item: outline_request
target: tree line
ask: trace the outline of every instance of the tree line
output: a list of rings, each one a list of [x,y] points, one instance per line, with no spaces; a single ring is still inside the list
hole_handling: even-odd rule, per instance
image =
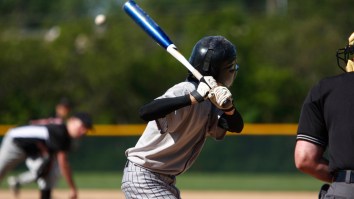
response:
[[[0,124],[14,124],[25,123],[28,119],[47,116],[52,113],[56,102],[64,95],[74,102],[76,110],[87,110],[94,115],[95,122],[103,124],[136,123],[142,122],[137,115],[138,108],[161,94],[170,86],[186,77],[187,71],[184,67],[159,47],[122,11],[121,7],[124,1],[74,1],[64,0],[55,2],[42,0],[26,1],[0,1]],[[341,72],[336,66],[335,51],[347,44],[347,38],[352,31],[350,0],[337,1],[333,0],[298,2],[287,1],[286,7],[279,12],[267,12],[268,1],[225,0],[219,1],[206,0],[156,1],[140,1],[135,1],[161,26],[184,55],[188,58],[194,44],[202,37],[208,35],[223,35],[237,46],[237,58],[240,70],[231,90],[234,96],[236,105],[244,117],[246,122],[297,122],[303,100],[311,86],[323,77],[337,74]],[[107,18],[105,23],[98,26],[94,24],[94,17],[102,12]]]

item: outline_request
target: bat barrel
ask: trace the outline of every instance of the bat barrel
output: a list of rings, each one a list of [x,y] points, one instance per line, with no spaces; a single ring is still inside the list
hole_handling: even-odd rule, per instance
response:
[[[123,5],[123,9],[140,27],[151,37],[161,46],[166,49],[169,46],[173,43],[157,24],[157,23],[152,20],[134,1],[130,0]]]

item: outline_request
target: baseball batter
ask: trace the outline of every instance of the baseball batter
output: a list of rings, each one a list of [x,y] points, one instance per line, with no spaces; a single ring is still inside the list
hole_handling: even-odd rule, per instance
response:
[[[86,113],[76,113],[68,119],[67,123],[59,125],[54,124],[39,126],[41,125],[34,125],[22,126],[10,129],[5,135],[2,142],[0,150],[0,182],[8,172],[20,163],[26,160],[26,158],[31,158],[36,161],[37,166],[32,166],[31,171],[35,173],[39,185],[41,190],[41,199],[51,199],[51,190],[54,186],[57,174],[52,172],[57,170],[50,168],[52,159],[56,158],[59,164],[62,173],[71,189],[70,198],[75,199],[77,198],[77,191],[69,164],[67,154],[70,148],[72,140],[80,137],[86,134],[87,131],[92,128],[92,118]]]
[[[320,180],[330,183],[323,186],[319,195],[320,199],[329,198],[338,198],[347,199],[354,198],[354,126],[353,120],[354,116],[354,91],[353,87],[354,83],[354,32],[349,38],[349,44],[344,48],[338,50],[337,53],[338,64],[346,73],[332,77],[324,78],[316,85],[311,89],[303,104],[299,121],[296,147],[295,148],[295,162],[296,166],[299,170],[312,176]],[[327,148],[328,150],[329,160],[324,154]],[[342,61],[347,64],[341,65]]]
[[[142,119],[149,121],[145,130],[135,146],[126,150],[127,162],[124,169],[121,188],[127,198],[163,198],[180,199],[179,189],[175,186],[176,177],[190,168],[201,151],[207,137],[211,137],[217,140],[223,139],[227,131],[240,133],[243,128],[243,119],[233,104],[232,95],[228,88],[232,85],[238,70],[236,63],[236,48],[232,43],[222,36],[207,36],[198,41],[194,47],[189,61],[204,77],[200,82],[190,74],[185,81],[177,84],[170,88],[161,96],[140,108],[140,115]]]

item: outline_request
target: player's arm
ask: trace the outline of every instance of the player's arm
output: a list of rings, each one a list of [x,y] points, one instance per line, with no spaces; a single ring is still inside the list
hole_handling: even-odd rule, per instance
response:
[[[71,190],[70,197],[72,199],[76,199],[78,196],[77,189],[72,176],[72,171],[69,163],[68,158],[67,152],[63,151],[59,151],[57,154],[57,157],[60,170],[65,179],[69,186]]]
[[[240,113],[235,108],[230,111],[226,112],[220,116],[222,117],[219,118],[218,125],[221,127],[231,132],[234,132],[239,133],[243,130],[244,124],[243,119]]]
[[[40,153],[42,157],[49,158],[49,150],[48,148],[43,142],[39,141],[35,143],[37,144],[36,145],[39,150]]]
[[[172,98],[168,98],[156,99],[140,108],[139,113],[140,117],[146,121],[156,120],[157,119],[165,117],[168,114],[183,107],[191,105],[191,100],[189,95],[185,95],[185,96],[176,97]]]
[[[217,86],[210,90],[209,95],[208,94],[209,99],[214,105],[215,107],[224,112],[219,119],[218,124],[218,126],[231,132],[234,132],[239,133],[243,130],[244,124],[243,119],[241,115],[234,105],[232,95],[228,88],[223,86]]]
[[[174,111],[184,107],[204,101],[208,93],[212,87],[217,85],[217,84],[214,78],[210,76],[204,76],[198,85],[197,89],[193,91],[189,94],[183,96],[168,98],[156,99],[140,108],[139,113],[140,117],[146,121],[154,120],[165,117],[168,114]]]
[[[297,169],[318,179],[327,182],[331,182],[332,176],[330,173],[328,160],[323,157],[325,150],[328,145],[328,133],[325,120],[323,115],[322,104],[321,105],[322,100],[320,100],[323,95],[320,88],[321,88],[320,84],[315,85],[308,94],[304,102],[302,107],[298,125],[297,140],[294,152],[295,165]]]
[[[302,140],[297,140],[295,148],[294,156],[296,168],[303,172],[308,174],[320,180],[327,182],[331,182],[333,177],[330,172],[329,169],[329,164],[328,160],[323,157],[323,156],[325,149],[321,146],[308,141]]]

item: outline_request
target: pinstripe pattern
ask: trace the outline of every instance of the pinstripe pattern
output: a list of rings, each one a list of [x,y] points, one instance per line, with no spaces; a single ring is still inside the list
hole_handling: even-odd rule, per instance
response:
[[[124,170],[124,174],[122,180],[122,184],[121,188],[125,195],[126,199],[180,199],[180,192],[175,186],[176,181],[175,176],[169,175],[160,174],[155,172],[152,172],[144,168],[133,163],[128,161]]]

